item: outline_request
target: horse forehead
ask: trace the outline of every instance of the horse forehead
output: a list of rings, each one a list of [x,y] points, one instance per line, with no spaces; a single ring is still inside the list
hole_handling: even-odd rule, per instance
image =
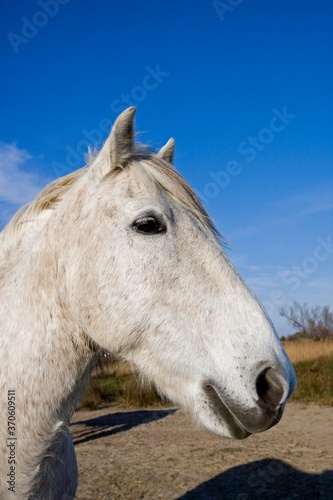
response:
[[[131,175],[131,172],[127,169],[123,169],[125,170],[115,172],[114,174],[109,176],[103,181],[102,185],[98,185],[98,189],[102,188],[102,192],[106,199],[110,198],[112,200],[116,202],[121,201],[127,198],[146,197],[152,194],[143,183],[139,183],[136,178]]]
[[[171,207],[172,201],[165,196],[161,193],[160,195],[156,194],[156,196],[147,196],[149,195],[133,197],[135,196],[126,197],[122,200],[122,204],[127,213],[136,213],[142,210],[150,211],[148,210],[163,212],[166,216],[172,213]]]
[[[139,182],[137,178],[132,176],[131,173],[125,170],[126,171],[117,172],[116,176],[109,180],[104,186],[104,195],[113,207],[119,206],[129,212],[134,212],[139,211],[145,207],[154,209],[166,213],[170,211],[171,204],[173,206],[172,198],[157,185],[152,183],[147,184]]]

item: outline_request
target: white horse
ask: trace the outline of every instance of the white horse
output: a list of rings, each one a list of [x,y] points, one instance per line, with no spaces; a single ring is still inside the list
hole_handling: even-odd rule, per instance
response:
[[[170,399],[186,408],[197,421],[216,434],[241,439],[274,426],[281,417],[287,399],[295,387],[295,374],[265,311],[228,261],[210,219],[193,191],[172,165],[174,144],[172,138],[156,155],[134,144],[134,108],[128,108],[118,117],[104,146],[97,156],[90,158],[89,165],[50,184],[32,202],[17,213],[0,235],[0,423],[0,499],[68,500],[74,498],[77,485],[76,458],[69,430],[70,420],[86,386],[100,349],[106,349],[132,363]]]

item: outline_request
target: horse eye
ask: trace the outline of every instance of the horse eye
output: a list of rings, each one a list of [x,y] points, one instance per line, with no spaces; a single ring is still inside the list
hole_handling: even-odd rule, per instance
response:
[[[155,234],[162,233],[166,232],[166,228],[164,224],[163,224],[153,216],[147,216],[137,219],[133,224],[133,226],[136,231],[143,234]]]

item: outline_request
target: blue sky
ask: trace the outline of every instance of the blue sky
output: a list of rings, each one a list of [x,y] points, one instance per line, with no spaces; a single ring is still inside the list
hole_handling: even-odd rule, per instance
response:
[[[279,307],[295,300],[312,304],[331,304],[333,295],[333,216],[332,91],[333,5],[331,1],[257,0],[139,2],[132,0],[55,0],[23,1],[1,0],[0,37],[3,72],[1,84],[0,165],[0,227],[6,223],[19,206],[32,199],[47,182],[85,164],[83,157],[88,145],[102,142],[119,111],[130,105],[137,105],[136,125],[142,141],[158,148],[172,135],[176,140],[176,166],[199,193],[220,230],[231,244],[227,255],[267,308],[281,336],[291,333],[293,329],[279,316]]]

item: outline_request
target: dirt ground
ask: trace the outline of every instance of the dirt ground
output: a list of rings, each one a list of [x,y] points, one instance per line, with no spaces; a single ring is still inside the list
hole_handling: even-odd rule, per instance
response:
[[[79,471],[79,485],[76,500],[151,499],[179,500],[202,499],[240,500],[257,499],[333,499],[333,408],[310,406],[298,403],[290,403],[281,422],[273,428],[261,434],[254,435],[242,441],[220,438],[196,427],[181,410],[167,409],[130,410],[112,407],[90,412],[79,412],[75,414],[72,430],[77,455]]]

